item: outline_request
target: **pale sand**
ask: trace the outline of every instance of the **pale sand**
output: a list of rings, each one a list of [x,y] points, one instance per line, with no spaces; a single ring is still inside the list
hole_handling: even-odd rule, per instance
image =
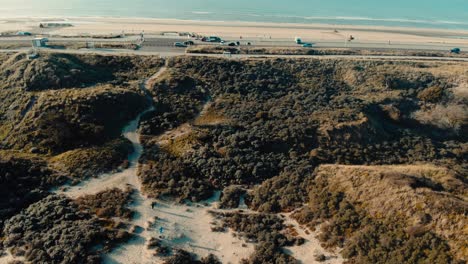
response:
[[[245,39],[259,39],[270,40],[270,36],[274,40],[291,40],[298,35],[308,41],[334,42],[343,41],[352,34],[355,38],[355,42],[363,42],[384,43],[390,40],[395,43],[438,44],[468,45],[468,30],[450,30],[371,26],[352,26],[312,24],[238,22],[204,21],[172,20],[168,19],[124,18],[68,18],[66,23],[73,23],[73,27],[50,29],[43,31],[52,34],[72,36],[83,35],[119,34],[123,32],[138,34],[144,30],[147,35],[154,34],[160,34],[164,32],[191,32],[203,35],[216,35],[229,39],[237,39],[241,36]],[[53,19],[30,18],[0,19],[0,32],[8,31],[29,30],[40,32],[38,26],[39,22]],[[62,17],[54,19],[58,21],[63,21]],[[339,32],[334,32],[334,28],[338,28]],[[457,38],[453,36],[460,36],[464,38]]]
[[[290,217],[291,213],[288,214],[285,214],[285,225],[291,225],[298,233],[298,235],[306,240],[305,244],[299,246],[287,247],[285,251],[298,260],[302,264],[314,263],[335,264],[339,264],[345,262],[341,255],[337,253],[333,253],[329,252],[322,247],[320,242],[317,238],[317,232],[313,232],[302,226],[295,220]],[[317,254],[322,254],[326,257],[326,261],[321,262],[315,261],[315,255],[319,255]]]
[[[17,261],[21,263],[24,262],[24,257],[16,257],[11,254],[7,248],[6,253],[6,254],[0,257],[0,264],[6,264],[11,263],[15,261]]]

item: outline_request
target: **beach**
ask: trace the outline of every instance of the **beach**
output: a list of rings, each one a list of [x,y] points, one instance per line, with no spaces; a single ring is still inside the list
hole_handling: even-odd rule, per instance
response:
[[[36,34],[48,34],[58,36],[91,36],[96,35],[139,34],[144,32],[145,36],[187,32],[194,33],[205,36],[215,35],[228,39],[249,39],[269,41],[274,40],[280,41],[291,40],[298,36],[308,41],[329,42],[345,42],[352,35],[355,42],[364,43],[390,43],[436,44],[459,46],[463,47],[468,46],[468,30],[450,30],[400,27],[341,25],[311,24],[251,22],[201,21],[187,20],[142,18],[76,17],[65,18],[61,17],[38,17],[36,18],[8,18],[0,19],[0,32],[30,31]],[[54,22],[71,24],[71,27],[61,27],[42,29],[38,25],[45,22],[50,23]]]

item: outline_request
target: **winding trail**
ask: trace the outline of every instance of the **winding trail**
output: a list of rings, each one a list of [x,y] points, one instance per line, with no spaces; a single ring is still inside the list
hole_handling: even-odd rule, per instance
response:
[[[128,208],[135,212],[134,217],[126,223],[132,227],[134,238],[118,247],[108,254],[103,256],[103,264],[145,264],[162,263],[163,259],[155,254],[155,249],[148,248],[149,241],[153,238],[159,239],[163,245],[173,249],[183,249],[202,257],[212,253],[223,263],[238,263],[241,259],[249,257],[254,251],[255,244],[245,242],[241,237],[234,234],[232,230],[224,232],[213,232],[212,227],[219,221],[212,215],[212,211],[218,212],[235,211],[218,209],[219,191],[210,199],[199,203],[190,203],[180,204],[173,201],[155,200],[145,197],[141,191],[142,186],[137,174],[139,160],[143,152],[138,127],[141,117],[145,114],[155,109],[152,105],[142,112],[123,129],[122,133],[133,145],[134,151],[128,157],[129,167],[121,172],[104,174],[97,178],[90,179],[77,185],[64,188],[56,193],[63,194],[73,199],[86,195],[90,195],[114,188],[126,189],[130,188],[134,190],[132,194],[132,202]],[[287,215],[285,221],[297,230],[298,234],[306,238],[306,243],[302,246],[284,248],[285,252],[297,258],[300,263],[315,263],[311,250],[322,253],[326,253],[312,234],[305,232],[297,223]],[[151,96],[148,91],[153,82],[167,70],[165,66],[139,86],[151,102]],[[343,261],[336,254],[329,257],[325,263],[335,264]],[[242,198],[239,208],[245,212],[256,213],[247,208]],[[181,128],[177,128],[173,131],[168,131],[166,136],[177,134]],[[204,106],[205,111],[208,104]]]
[[[138,162],[143,152],[143,147],[140,140],[140,135],[138,131],[138,127],[141,117],[145,114],[154,110],[153,103],[151,106],[142,112],[123,129],[122,134],[126,138],[132,143],[134,151],[128,156],[129,166],[128,168],[120,172],[108,174],[104,174],[97,178],[90,179],[79,184],[68,188],[64,191],[60,193],[72,198],[77,198],[84,195],[95,194],[108,189],[116,188],[125,189],[129,187],[135,190],[132,197],[133,202],[131,206],[136,213],[130,224],[134,226],[144,226],[149,219],[154,219],[154,215],[147,214],[151,208],[152,201],[143,196],[141,192],[141,184],[137,175]],[[127,244],[122,246],[104,258],[106,263],[154,263],[151,259],[151,255],[147,254],[145,245],[148,237],[145,230]],[[166,67],[162,67],[158,72],[144,82],[140,87],[148,98],[152,102],[152,99],[148,91],[150,84],[166,71]]]
[[[124,128],[122,134],[133,144],[134,152],[128,156],[129,167],[121,172],[104,174],[97,178],[92,178],[74,186],[69,186],[56,193],[65,195],[73,199],[86,195],[90,195],[114,188],[119,188],[124,190],[128,188],[134,189],[132,196],[132,202],[128,207],[135,212],[133,219],[126,223],[133,227],[134,238],[118,247],[103,257],[103,263],[108,264],[144,264],[163,263],[162,259],[154,254],[156,250],[147,248],[148,243],[151,238],[160,238],[166,246],[176,249],[184,249],[203,257],[211,253],[215,255],[224,263],[236,263],[242,258],[248,257],[254,250],[254,245],[245,245],[241,239],[234,236],[232,232],[211,232],[213,218],[209,211],[216,210],[219,197],[219,192],[211,199],[202,203],[180,204],[170,201],[155,200],[145,197],[141,192],[141,183],[137,175],[137,170],[143,150],[138,131],[138,124],[143,115],[155,109],[153,105],[141,113]],[[166,67],[163,67],[154,75],[139,86],[151,101],[148,90],[152,83],[166,71]],[[157,205],[153,206],[156,201]]]

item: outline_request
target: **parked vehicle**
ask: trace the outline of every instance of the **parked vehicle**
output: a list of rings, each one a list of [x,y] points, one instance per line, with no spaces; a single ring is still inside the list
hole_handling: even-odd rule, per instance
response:
[[[234,42],[232,42],[227,45],[229,46],[236,46],[238,45]]]
[[[20,31],[16,33],[16,35],[21,36],[32,36],[32,33],[28,32]]]
[[[306,48],[310,48],[314,46],[310,43],[304,43],[302,46],[302,47]]]
[[[188,46],[196,44],[192,41],[186,41],[182,44],[184,44]]]
[[[200,40],[204,42],[208,42],[221,43],[222,41],[222,39],[216,36],[212,36],[208,37],[204,37]]]
[[[462,51],[461,50],[460,48],[453,48],[453,50],[452,48],[450,52],[453,53],[458,54]]]
[[[188,46],[181,42],[176,42],[175,44],[174,42],[174,47],[180,47],[185,48]]]
[[[215,36],[214,36],[210,36],[209,38],[209,42],[217,42],[219,43],[224,41],[219,37]]]

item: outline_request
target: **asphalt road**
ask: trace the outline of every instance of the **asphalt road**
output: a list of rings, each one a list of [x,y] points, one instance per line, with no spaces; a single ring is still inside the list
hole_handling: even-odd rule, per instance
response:
[[[452,45],[440,42],[436,43],[404,43],[396,41],[386,42],[358,42],[356,41],[350,42],[344,41],[310,41],[317,48],[339,48],[362,49],[402,50],[447,51],[455,47]],[[186,37],[164,36],[155,35],[146,37],[143,46],[143,51],[158,51],[162,48],[168,48],[173,47],[174,42],[182,42],[189,39]],[[129,36],[125,38],[105,39],[97,39],[88,37],[80,38],[75,37],[71,38],[57,37],[51,37],[48,39],[52,42],[61,43],[65,42],[74,43],[78,43],[93,42],[97,44],[102,43],[138,43],[139,36]],[[225,42],[233,42],[240,41],[242,46],[250,42],[253,47],[297,47],[293,40],[277,39],[256,38],[254,39],[226,39]],[[0,48],[3,44],[29,46],[33,37],[29,36],[14,36],[10,37],[0,37]],[[197,44],[212,45],[221,45],[217,43],[208,43],[190,39]],[[468,46],[456,46],[464,50],[468,50]]]
[[[186,54],[184,48],[177,48],[173,46],[175,42],[182,42],[187,40],[187,38],[181,37],[175,37],[154,36],[146,38],[141,49],[136,51],[131,50],[107,49],[70,50],[58,49],[45,49],[43,51],[63,53],[90,53],[113,54],[157,55],[163,57],[167,57],[184,55],[193,56],[227,57],[235,59],[239,58],[279,57],[288,58],[354,58],[377,59],[412,60],[462,61],[468,61],[468,58],[440,57],[412,56],[378,56],[356,55],[321,55],[317,56],[311,55],[263,55],[243,54],[227,56],[220,54]],[[318,42],[313,46],[319,48],[335,48],[366,49],[381,50],[385,51],[392,50],[405,51],[403,50],[444,51],[448,51],[451,47],[440,43],[430,44],[417,44],[405,43],[401,44],[375,43],[360,43],[356,42],[348,43],[326,42]],[[104,39],[82,38],[48,38],[52,42],[60,42],[81,43],[85,42],[106,43],[135,43],[138,37],[132,36],[124,39]],[[279,40],[267,40],[258,39],[254,40],[241,40],[241,45],[246,45],[247,41],[251,43],[253,47],[296,47],[297,45],[293,41]],[[33,37],[0,37],[0,48],[5,44],[11,44],[24,45],[24,48],[13,48],[0,50],[0,52],[23,51],[27,51]],[[221,45],[218,43],[207,43],[196,40],[194,40],[196,44],[213,45]],[[460,47],[464,50],[468,50],[468,47]]]

